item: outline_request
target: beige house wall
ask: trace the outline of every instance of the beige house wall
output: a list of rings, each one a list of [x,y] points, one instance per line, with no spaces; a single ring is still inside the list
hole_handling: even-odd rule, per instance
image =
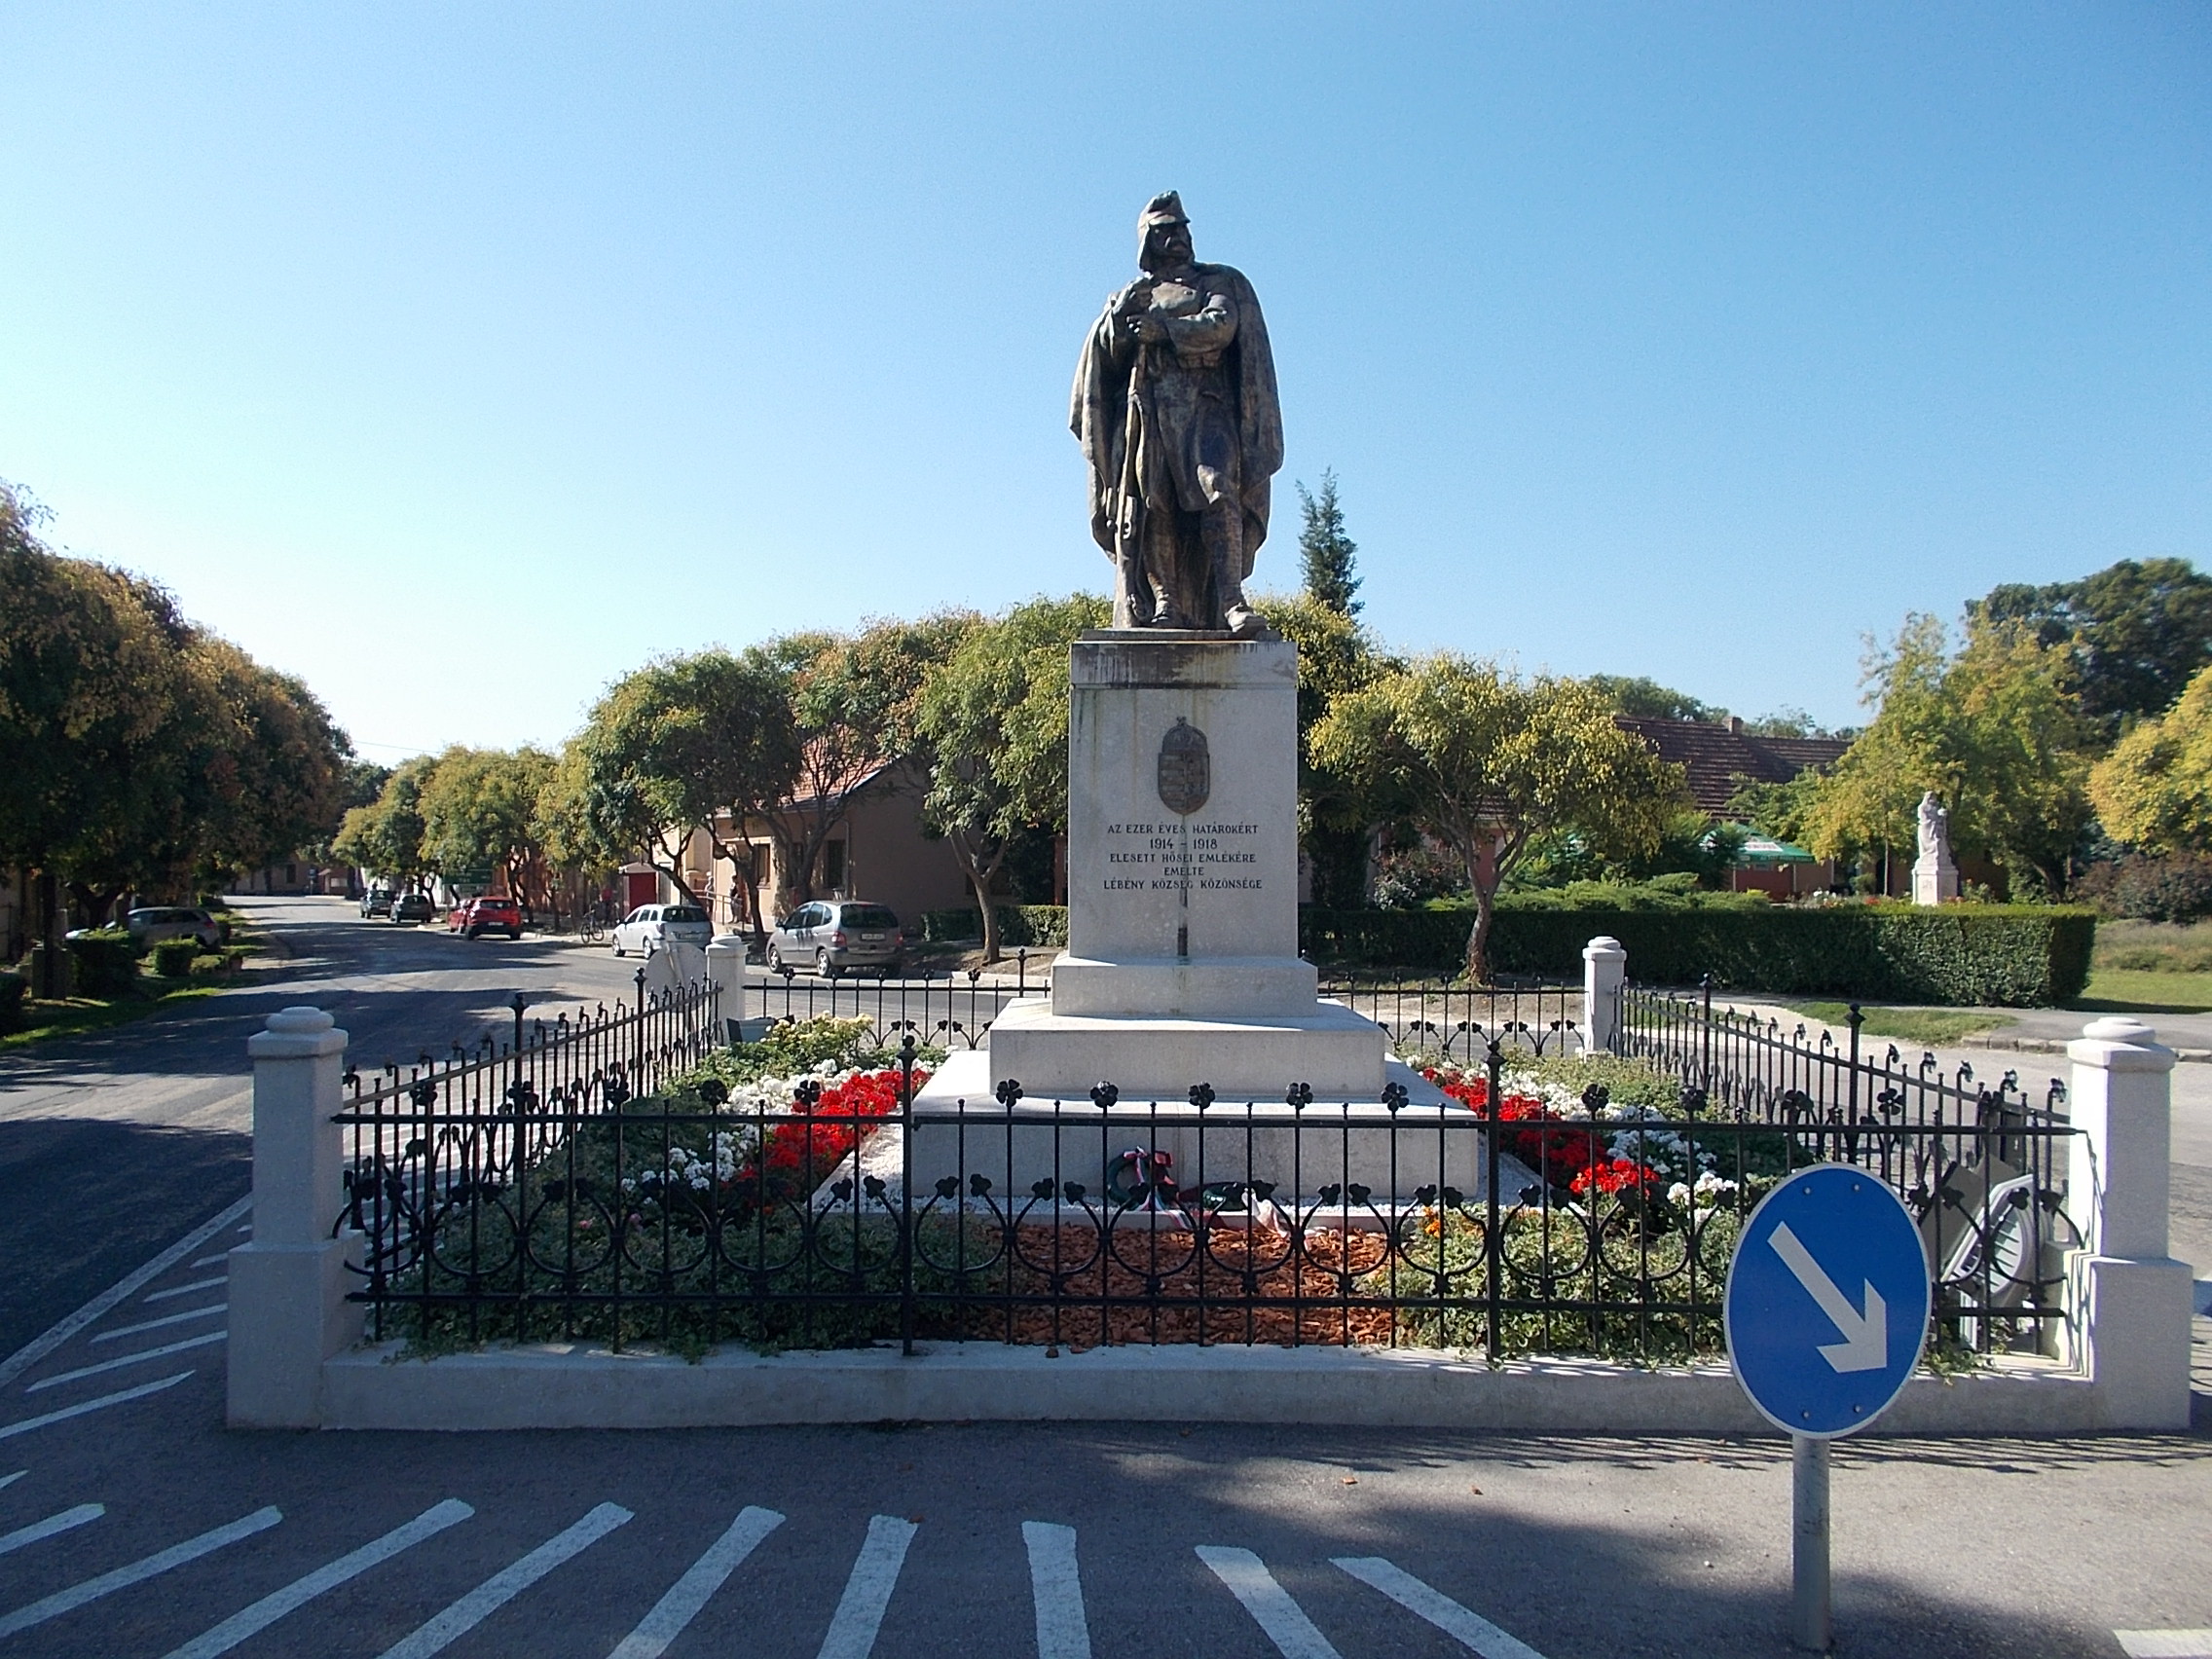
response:
[[[896,770],[878,774],[853,793],[844,819],[830,832],[823,866],[842,873],[816,897],[859,899],[889,905],[905,923],[924,911],[972,903],[972,898],[947,844],[924,835],[921,812],[922,793],[917,781]],[[709,911],[719,931],[736,931],[751,926],[743,911],[743,885],[728,860],[710,860],[711,846],[704,834],[695,834],[684,855],[686,866],[712,870],[699,891],[712,894]],[[774,921],[775,894],[789,884],[780,850],[775,847],[765,823],[756,820],[747,827],[756,855],[761,903]],[[736,840],[735,825],[726,816],[719,827],[726,840]]]

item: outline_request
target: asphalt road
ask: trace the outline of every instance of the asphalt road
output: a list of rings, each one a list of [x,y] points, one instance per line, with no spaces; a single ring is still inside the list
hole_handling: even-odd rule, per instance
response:
[[[271,1011],[300,1003],[325,1009],[352,1037],[350,1057],[365,1068],[476,1038],[489,1025],[503,1031],[512,1017],[504,1005],[520,989],[545,1010],[634,995],[635,962],[615,961],[607,950],[547,941],[460,939],[442,929],[364,921],[346,900],[237,900],[291,957],[244,985],[129,1025],[0,1056],[0,1358],[11,1353],[246,1192],[250,1178],[250,1084],[245,1043]]]

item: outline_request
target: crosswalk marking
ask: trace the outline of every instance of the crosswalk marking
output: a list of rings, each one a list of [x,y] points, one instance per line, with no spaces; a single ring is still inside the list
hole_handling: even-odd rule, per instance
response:
[[[227,1313],[229,1306],[226,1302],[124,1326],[94,1335],[89,1339],[89,1344],[100,1344],[215,1314]]]
[[[2203,1629],[2118,1630],[2114,1634],[2129,1659],[2212,1659],[2212,1628]]]
[[[170,1653],[166,1659],[214,1659],[321,1594],[474,1514],[471,1505],[448,1498],[413,1520],[259,1600]]]
[[[20,1479],[28,1471],[24,1470],[19,1470],[5,1476],[0,1476],[0,1489],[3,1489]]]
[[[1090,1659],[1090,1647],[1077,1561],[1075,1530],[1066,1526],[1024,1521],[1022,1530],[1031,1575],[1039,1659]]]
[[[1542,1655],[1504,1631],[1382,1558],[1331,1558],[1333,1565],[1388,1597],[1402,1606],[1445,1632],[1485,1659],[1542,1659]]]
[[[473,1589],[385,1652],[380,1659],[428,1659],[539,1579],[633,1517],[631,1512],[612,1503],[600,1503],[577,1522]]]
[[[0,1441],[59,1421],[144,1397],[170,1387],[194,1375],[191,1369],[152,1382],[92,1399],[34,1418],[0,1426]]]
[[[1196,1553],[1253,1617],[1285,1659],[1341,1659],[1340,1655],[1255,1554],[1244,1549],[1196,1545]]]
[[[27,1386],[24,1393],[34,1392],[83,1379],[227,1340],[227,1331],[212,1333],[92,1364],[42,1380]]]
[[[100,1517],[105,1513],[103,1505],[96,1503],[79,1505],[44,1520],[0,1535],[0,1556],[83,1525]]]
[[[748,1555],[786,1518],[781,1513],[750,1505],[669,1590],[611,1654],[609,1659],[657,1659],[685,1628]]]
[[[142,1559],[58,1592],[0,1617],[0,1639],[12,1636],[105,1596],[190,1562],[280,1523],[281,1511],[272,1505]]]
[[[220,1252],[214,1255],[199,1258],[188,1265],[190,1269],[197,1270],[214,1266],[227,1264],[227,1252]]]
[[[903,1519],[878,1515],[870,1519],[868,1530],[819,1653],[818,1659],[868,1659],[916,1526]]]
[[[145,1303],[152,1303],[204,1290],[227,1287],[227,1274],[195,1281],[152,1293],[141,1299]]]

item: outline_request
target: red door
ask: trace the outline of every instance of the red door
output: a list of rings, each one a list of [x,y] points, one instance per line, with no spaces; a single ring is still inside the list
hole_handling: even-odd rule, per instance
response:
[[[626,897],[624,915],[642,905],[655,903],[658,898],[658,877],[655,871],[624,871]]]

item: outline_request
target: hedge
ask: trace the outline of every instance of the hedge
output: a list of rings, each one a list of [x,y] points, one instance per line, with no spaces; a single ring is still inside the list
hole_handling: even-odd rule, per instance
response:
[[[1002,945],[1016,947],[1060,947],[1066,944],[1067,917],[1064,905],[1002,905],[996,907]],[[972,906],[923,912],[919,919],[923,939],[930,942],[968,941],[981,938],[980,911]]]
[[[131,990],[138,977],[138,963],[129,936],[122,929],[105,929],[80,934],[65,940],[72,957],[72,985],[76,995],[92,998],[122,994]]]
[[[1650,983],[1690,984],[1709,972],[1717,987],[1772,993],[1976,1006],[2050,1006],[2077,998],[2087,980],[2096,917],[2088,910],[2048,906],[1842,904],[1677,910],[1498,908],[1490,942],[1493,969],[1500,973],[1578,977],[1583,947],[1592,937],[1608,935],[1622,940],[1632,978]],[[1384,966],[1450,974],[1459,970],[1472,910],[1327,911],[1308,906],[1301,911],[1301,949],[1313,961],[1342,966]]]
[[[195,959],[202,952],[198,938],[187,937],[164,940],[153,946],[150,953],[157,975],[170,978],[183,978],[190,973]]]

